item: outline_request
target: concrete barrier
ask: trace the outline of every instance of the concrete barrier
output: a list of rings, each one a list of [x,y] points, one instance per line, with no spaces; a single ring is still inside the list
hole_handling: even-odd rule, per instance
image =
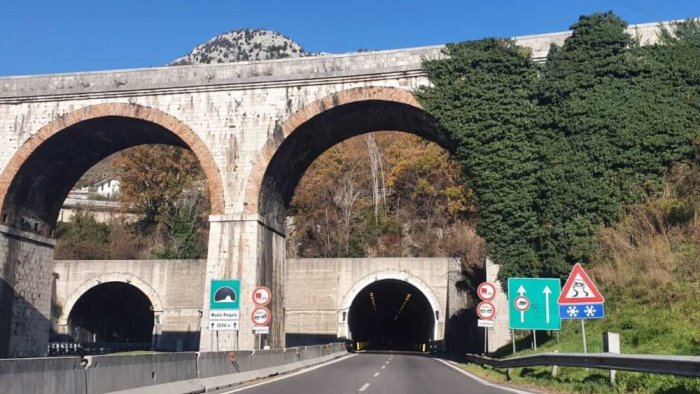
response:
[[[175,382],[180,381],[185,381],[197,378],[197,352],[184,352],[182,353],[169,353],[138,355],[119,355],[87,356],[87,394],[98,394]]]
[[[253,351],[236,351],[232,352],[200,352],[197,360],[199,377],[206,378],[223,375],[239,373],[250,371],[254,369],[253,364]]]
[[[22,394],[26,393],[37,394],[63,394],[86,393],[85,369],[81,366],[81,357],[57,357],[55,358],[0,359],[0,393]]]
[[[200,381],[205,388],[207,392],[225,388],[251,381],[294,371],[337,358],[347,354],[345,344],[319,345],[295,348],[264,350],[260,350],[252,352],[235,352],[235,359],[242,361],[242,367],[238,373],[226,373],[229,366],[222,367],[225,362],[229,362],[229,352],[200,353],[199,363],[200,369]],[[251,365],[251,369],[242,369],[246,365]],[[214,375],[222,371],[226,374]]]
[[[186,394],[217,390],[250,381],[293,371],[331,360],[347,353],[344,344],[328,344],[293,348],[251,351],[186,353],[168,353],[137,355],[114,355],[86,356],[83,363],[79,357],[21,359],[0,360],[0,393],[93,394],[111,393],[116,394]]]

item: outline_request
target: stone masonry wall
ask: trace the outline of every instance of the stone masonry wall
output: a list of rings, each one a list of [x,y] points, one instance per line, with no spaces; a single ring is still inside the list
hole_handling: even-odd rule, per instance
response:
[[[28,357],[46,354],[49,331],[51,292],[52,264],[54,241],[37,235],[21,232],[0,224],[0,317],[10,316],[10,319],[0,320],[0,357]]]

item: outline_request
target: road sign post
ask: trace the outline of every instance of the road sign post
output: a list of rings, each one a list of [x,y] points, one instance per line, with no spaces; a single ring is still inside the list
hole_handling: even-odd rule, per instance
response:
[[[561,319],[580,319],[582,336],[583,348],[584,353],[587,353],[587,347],[585,329],[585,319],[599,319],[605,317],[604,308],[604,298],[581,265],[577,263],[574,266],[564,286],[558,299],[558,303],[559,315]]]
[[[477,307],[477,314],[479,318],[477,325],[484,328],[484,354],[488,354],[488,328],[494,326],[492,319],[495,317],[496,309],[494,305],[491,301],[495,299],[497,290],[496,285],[492,282],[487,281],[480,284],[477,288],[477,295],[482,301]]]

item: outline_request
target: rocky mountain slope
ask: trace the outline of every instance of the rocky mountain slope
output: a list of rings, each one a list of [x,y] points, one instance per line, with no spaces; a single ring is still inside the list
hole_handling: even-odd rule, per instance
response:
[[[219,35],[193,49],[191,53],[175,60],[169,65],[186,65],[199,64],[228,63],[232,62],[301,57],[310,55],[299,44],[279,33],[268,30],[258,29],[241,29]]]

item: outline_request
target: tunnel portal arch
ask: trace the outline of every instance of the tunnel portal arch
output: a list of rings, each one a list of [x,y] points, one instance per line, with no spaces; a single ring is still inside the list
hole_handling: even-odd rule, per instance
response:
[[[158,293],[149,283],[134,275],[127,273],[105,273],[87,280],[73,291],[63,304],[61,314],[57,319],[57,325],[60,333],[67,333],[70,314],[73,310],[80,299],[89,291],[100,285],[107,283],[120,283],[129,284],[143,293],[149,300],[154,313],[156,324],[163,324],[163,317],[164,305],[161,297]]]
[[[421,279],[405,271],[378,271],[365,276],[354,284],[347,292],[344,296],[340,305],[338,316],[338,337],[343,338],[352,339],[349,316],[351,307],[358,296],[365,290],[375,284],[382,282],[393,281],[405,283],[418,290],[425,298],[429,304],[434,319],[431,340],[437,340],[442,339],[442,334],[439,329],[440,318],[445,316],[445,310],[440,305],[439,299],[433,290]]]

